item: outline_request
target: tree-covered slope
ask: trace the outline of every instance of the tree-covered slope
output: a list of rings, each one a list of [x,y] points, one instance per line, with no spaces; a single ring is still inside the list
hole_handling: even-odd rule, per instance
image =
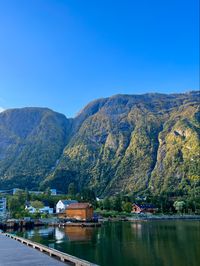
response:
[[[163,131],[159,135],[159,148],[155,167],[151,175],[150,189],[157,193],[178,190],[183,192],[189,190],[193,182],[200,180],[200,142],[199,111],[198,106],[191,104],[178,107],[178,110],[171,113],[170,117],[164,125]]]
[[[67,142],[67,137],[70,125],[69,121],[65,117],[64,115],[56,113],[46,108],[24,108],[20,109],[11,109],[0,113],[0,187],[4,188],[11,187],[24,187],[35,188],[39,186],[39,184],[56,164],[60,157]]]
[[[118,95],[108,98],[97,100],[89,104],[73,119],[67,119],[64,115],[56,113],[46,108],[33,108],[11,109],[0,113],[0,188],[17,187],[41,188],[50,187],[66,192],[69,183],[74,182],[78,190],[85,188],[94,189],[98,195],[114,194],[120,192],[129,193],[142,191],[149,189],[155,193],[161,193],[167,191],[188,191],[190,187],[199,183],[199,124],[200,120],[199,107],[199,92],[189,92],[191,93],[169,95],[159,94],[131,95]]]
[[[118,95],[105,99],[101,99],[93,102],[86,106],[73,121],[72,135],[56,168],[42,183],[45,186],[54,186],[60,189],[66,188],[71,181],[75,182],[78,188],[89,187],[95,190],[100,195],[111,194],[124,191],[127,192],[142,191],[149,188],[157,194],[168,188],[179,189],[181,185],[185,189],[191,186],[190,179],[197,175],[198,165],[199,129],[198,112],[199,96],[198,92],[191,92],[191,93],[171,95],[153,94],[140,95],[136,96],[132,95]]]

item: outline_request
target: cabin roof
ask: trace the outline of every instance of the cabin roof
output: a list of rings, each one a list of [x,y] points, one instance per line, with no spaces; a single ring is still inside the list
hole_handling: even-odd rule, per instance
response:
[[[91,207],[91,204],[87,203],[74,203],[70,204],[68,207],[67,205],[67,209],[86,209]]]
[[[78,203],[78,201],[76,200],[61,200],[62,203],[66,206],[74,203]]]

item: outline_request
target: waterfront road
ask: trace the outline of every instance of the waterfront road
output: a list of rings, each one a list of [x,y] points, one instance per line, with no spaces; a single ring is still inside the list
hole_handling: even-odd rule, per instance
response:
[[[64,263],[63,263],[47,255],[42,253],[39,251],[25,245],[15,240],[9,238],[4,235],[0,234],[0,266],[26,266],[24,265],[31,266],[63,266],[68,264]]]

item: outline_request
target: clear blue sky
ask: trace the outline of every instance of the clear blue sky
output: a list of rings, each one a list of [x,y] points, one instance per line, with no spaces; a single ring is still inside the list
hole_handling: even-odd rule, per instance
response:
[[[74,116],[85,104],[94,99],[120,93],[131,94],[138,94],[148,92],[159,92],[164,93],[181,92],[198,89],[198,65],[199,53],[198,49],[199,31],[198,24],[199,16],[198,0],[48,0],[0,0],[0,107],[7,108],[30,106],[45,106],[65,114],[69,117]]]

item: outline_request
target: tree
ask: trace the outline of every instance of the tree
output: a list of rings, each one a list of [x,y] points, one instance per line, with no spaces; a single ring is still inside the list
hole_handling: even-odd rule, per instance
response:
[[[87,201],[93,204],[94,203],[96,202],[96,197],[94,191],[93,191],[89,189],[85,189],[81,192],[80,197],[81,195],[81,200],[83,201]]]
[[[8,209],[12,218],[21,218],[25,216],[26,216],[27,212],[25,210],[25,205],[24,207],[25,202],[25,198],[24,196],[25,194],[20,193],[14,196],[10,196],[7,198],[8,202]]]
[[[46,191],[45,189],[45,196],[46,194],[49,198],[51,195],[51,191],[50,187],[47,187]]]
[[[112,209],[111,208],[111,203],[108,197],[106,197],[103,201],[103,209],[108,210]]]
[[[174,207],[178,213],[182,213],[185,207],[185,202],[183,201],[175,201],[173,207],[174,205]]]
[[[44,207],[44,205],[41,201],[35,200],[36,201],[31,201],[31,206],[35,208],[35,209],[39,209]]]
[[[123,209],[121,208],[122,204],[121,198],[118,194],[117,196],[113,197],[112,204],[112,209],[116,211],[120,211],[119,212]]]
[[[26,201],[30,201],[31,197],[29,192],[27,188],[25,190],[25,195]]]
[[[14,214],[20,211],[21,204],[19,203],[18,198],[19,197],[14,196],[13,197],[9,197],[8,200],[8,209],[12,216],[16,215]]]
[[[75,185],[73,182],[69,184],[68,187],[68,195],[72,196],[73,197],[74,197],[76,193]]]
[[[130,213],[132,210],[132,203],[130,202],[123,202],[122,206],[122,210],[128,213]]]

